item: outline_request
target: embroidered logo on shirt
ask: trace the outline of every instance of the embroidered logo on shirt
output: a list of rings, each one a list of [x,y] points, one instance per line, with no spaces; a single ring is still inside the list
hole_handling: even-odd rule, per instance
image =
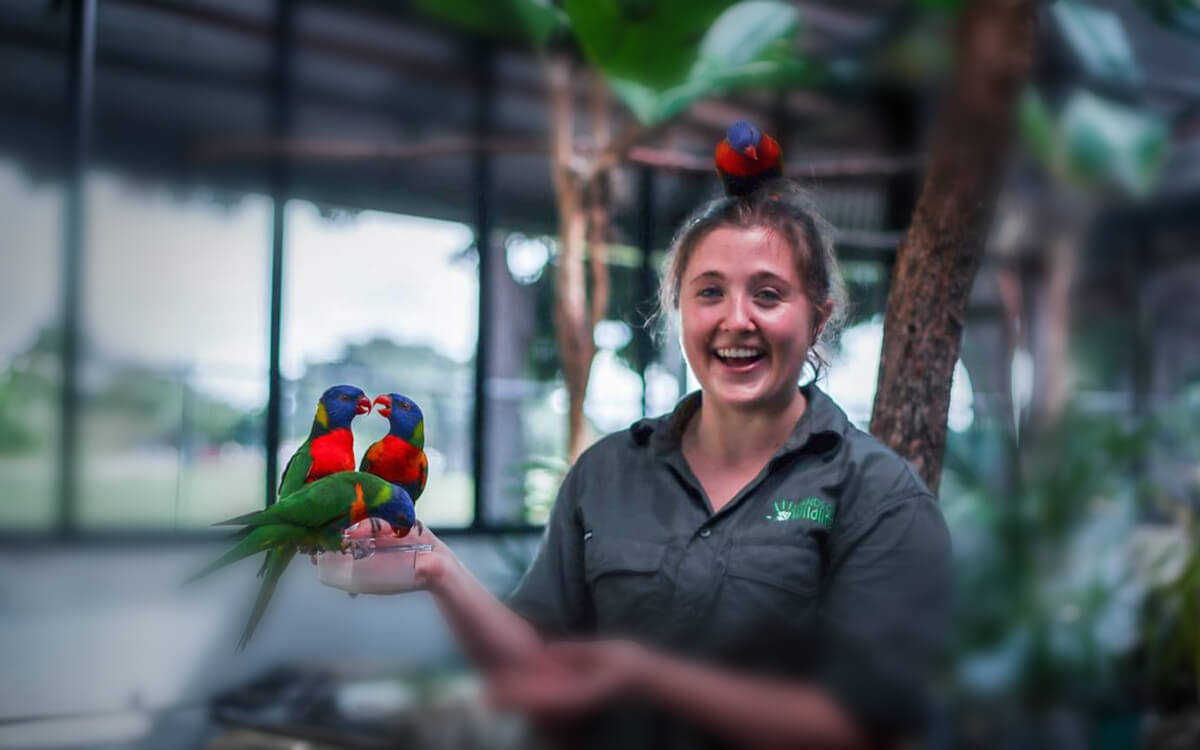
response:
[[[780,522],[802,520],[809,520],[826,527],[831,527],[834,515],[834,508],[832,503],[816,497],[808,497],[801,501],[780,500],[774,503],[774,513],[766,516],[767,520]]]

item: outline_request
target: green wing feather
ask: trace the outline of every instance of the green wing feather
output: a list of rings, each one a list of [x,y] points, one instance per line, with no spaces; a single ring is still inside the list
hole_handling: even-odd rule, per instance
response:
[[[274,525],[251,529],[234,547],[186,580],[184,584],[194,582],[221,568],[262,551],[282,546],[312,543],[317,536],[312,529],[302,527],[283,525]]]
[[[280,578],[296,552],[296,546],[287,546],[273,548],[269,553],[269,562],[257,597],[254,603],[249,617],[236,649],[237,653],[243,650],[253,634],[265,611]]]
[[[241,525],[255,527],[281,523],[307,527],[312,529],[318,528],[347,515],[356,497],[353,484],[361,483],[366,501],[377,493],[384,482],[381,478],[363,472],[339,472],[306,485],[300,490],[291,494],[267,508],[222,521],[214,525]]]
[[[297,449],[286,465],[281,478],[278,493],[278,498],[285,498],[304,487],[313,463],[311,452],[311,439],[306,439]]]

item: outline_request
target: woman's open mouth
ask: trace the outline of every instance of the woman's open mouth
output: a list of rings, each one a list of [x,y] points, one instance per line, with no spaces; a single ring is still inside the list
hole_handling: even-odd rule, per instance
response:
[[[713,350],[714,356],[727,368],[734,371],[746,371],[751,369],[766,356],[762,350],[754,347],[728,347]]]

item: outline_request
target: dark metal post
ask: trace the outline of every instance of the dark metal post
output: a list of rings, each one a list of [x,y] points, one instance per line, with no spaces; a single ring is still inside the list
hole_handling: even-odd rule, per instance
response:
[[[656,276],[652,260],[652,255],[654,244],[654,217],[655,209],[654,196],[655,182],[653,168],[644,165],[639,174],[640,219],[639,223],[640,235],[641,263],[639,274],[639,307],[644,307],[645,311],[634,330],[637,337],[638,369],[642,382],[641,404],[642,416],[647,416],[647,392],[646,369],[653,356],[652,332],[649,327],[649,321],[652,317],[655,307],[655,297],[654,293]]]
[[[472,527],[478,528],[485,524],[487,462],[487,385],[490,366],[490,330],[492,295],[489,270],[492,262],[492,157],[490,152],[481,148],[473,156],[474,214],[475,245],[477,250],[479,283],[477,341],[474,386],[474,411],[472,443],[472,465],[474,488]],[[493,54],[489,44],[479,41],[472,52],[474,65],[476,105],[474,123],[475,136],[482,142],[491,136],[494,117],[494,93]]]
[[[81,344],[81,303],[84,235],[86,223],[85,208],[85,182],[89,159],[95,51],[96,0],[74,0],[70,5],[68,104],[70,136],[66,145],[67,165],[64,225],[62,308],[62,372],[60,414],[60,456],[57,493],[62,534],[70,536],[76,533],[79,527],[77,485],[79,458],[78,411],[79,396],[78,375]]]
[[[289,190],[289,166],[286,157],[282,156],[271,165],[271,191],[273,200],[269,359],[269,387],[266,420],[265,450],[266,454],[266,506],[275,502],[278,482],[277,457],[281,434],[281,376],[280,367],[282,288],[284,255],[286,202]],[[279,141],[291,135],[292,126],[294,35],[294,0],[276,0],[273,41],[271,136]]]

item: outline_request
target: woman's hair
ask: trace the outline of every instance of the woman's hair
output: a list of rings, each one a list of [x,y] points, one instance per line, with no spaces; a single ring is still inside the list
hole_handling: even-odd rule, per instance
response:
[[[697,246],[713,230],[724,227],[743,229],[761,228],[779,234],[792,250],[805,295],[813,307],[814,327],[822,332],[815,338],[807,359],[814,383],[828,363],[816,346],[832,344],[836,339],[845,314],[846,300],[844,284],[833,249],[832,228],[818,212],[806,192],[789,179],[779,179],[766,184],[748,196],[717,198],[699,207],[683,223],[673,240],[665,261],[659,291],[659,314],[665,320],[678,309],[683,274]],[[823,308],[828,304],[831,311],[827,319],[823,317]]]

